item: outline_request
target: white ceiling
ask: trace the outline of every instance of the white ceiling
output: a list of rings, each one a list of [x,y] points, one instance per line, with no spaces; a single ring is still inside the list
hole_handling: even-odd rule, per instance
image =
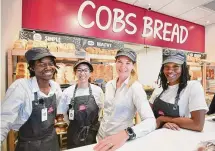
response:
[[[211,24],[215,24],[215,4],[215,0],[117,0],[123,2],[136,6],[148,9],[149,5],[153,11],[159,12],[167,15],[186,20],[192,22],[202,25],[206,26]],[[208,8],[202,5],[207,5],[207,3],[210,7],[214,8],[214,10]]]

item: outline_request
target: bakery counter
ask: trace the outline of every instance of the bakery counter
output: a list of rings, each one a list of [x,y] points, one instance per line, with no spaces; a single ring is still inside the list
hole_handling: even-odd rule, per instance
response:
[[[132,141],[130,141],[123,145],[118,151],[141,151],[145,150],[150,151],[195,151],[198,145],[198,143],[202,142],[202,141],[215,140],[215,121],[212,120],[212,118],[215,118],[215,114],[214,116],[207,117],[205,122],[204,129],[202,132],[198,132],[182,129],[179,131],[175,131],[163,128],[155,131],[151,133],[144,137],[142,137]],[[93,146],[94,148],[95,144],[91,145],[90,145],[73,149],[65,150],[68,151],[93,151]]]

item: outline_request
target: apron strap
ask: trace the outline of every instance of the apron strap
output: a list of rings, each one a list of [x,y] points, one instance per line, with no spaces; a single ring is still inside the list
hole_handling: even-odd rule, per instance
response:
[[[180,96],[180,93],[178,91],[177,94],[175,98],[175,101],[173,109],[176,110],[177,110],[178,106],[178,102],[180,98],[179,94]]]
[[[34,100],[38,101],[38,96],[37,92],[34,92]]]
[[[89,84],[89,94],[92,95],[92,89],[90,83]]]
[[[156,97],[156,100],[155,98],[153,105],[156,101],[157,103],[157,101],[163,93],[164,91],[164,90],[158,95],[160,96]]]
[[[73,95],[73,97],[70,102],[70,103],[72,106],[73,108],[74,104],[74,100],[75,96],[78,86],[78,84],[76,84],[75,87]],[[90,83],[88,85],[89,89],[89,93],[91,97],[92,95],[92,89]]]
[[[175,110],[177,110],[178,106],[178,102],[180,99],[180,93],[178,91],[177,94],[175,98],[175,102],[173,108]],[[165,90],[163,90],[157,98],[161,98],[160,97],[163,93]],[[155,102],[153,103],[155,103],[157,99],[155,99]]]
[[[36,103],[37,106],[39,103],[38,96],[37,92],[34,92],[34,99]]]

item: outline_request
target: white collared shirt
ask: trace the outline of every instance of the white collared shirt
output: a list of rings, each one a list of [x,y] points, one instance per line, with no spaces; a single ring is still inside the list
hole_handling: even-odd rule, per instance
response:
[[[128,82],[129,78],[124,81],[124,82],[121,86],[121,87],[117,89],[116,86],[116,80],[109,81],[106,85],[105,97],[104,108],[104,113],[103,118],[101,122],[100,127],[98,134],[98,137],[103,138],[117,133],[129,127],[132,127],[136,135],[136,137],[140,137],[145,135],[149,133],[154,130],[155,130],[156,126],[156,120],[153,113],[148,101],[147,98],[146,94],[142,86],[138,81],[134,82],[128,89]],[[138,112],[141,118],[142,122],[134,126],[133,123],[133,119],[135,115],[136,112]]]
[[[40,91],[37,81],[36,77],[32,77],[34,78],[26,79],[19,79],[15,81],[15,82],[11,84],[6,93],[5,97],[1,103],[1,141],[3,141],[6,137],[10,129],[16,130],[16,131],[27,121],[30,116],[32,112],[32,101],[34,101],[34,92],[37,92],[39,98],[49,97],[54,95],[56,93],[57,105],[59,101],[62,93],[60,86],[55,82],[51,80],[49,81],[51,88],[49,94],[47,95]]]

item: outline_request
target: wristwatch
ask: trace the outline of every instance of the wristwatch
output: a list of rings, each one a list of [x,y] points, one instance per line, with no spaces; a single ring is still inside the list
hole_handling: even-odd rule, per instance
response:
[[[129,137],[128,140],[132,140],[136,138],[136,135],[131,127],[129,127],[126,129],[125,130],[127,133]]]

